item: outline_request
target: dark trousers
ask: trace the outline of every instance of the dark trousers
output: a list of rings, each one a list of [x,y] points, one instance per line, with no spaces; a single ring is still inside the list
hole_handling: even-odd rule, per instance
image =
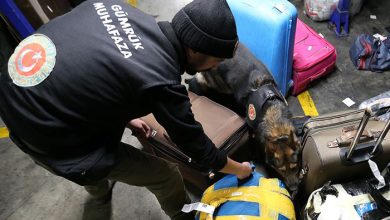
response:
[[[143,186],[150,190],[157,198],[164,212],[173,219],[185,219],[181,213],[181,209],[183,205],[191,202],[186,192],[182,177],[176,164],[171,163],[165,160],[139,150],[129,145],[121,144],[118,148],[118,159],[117,164],[109,174],[106,179],[101,180],[94,185],[84,187],[93,197],[99,197],[108,193],[110,189],[109,188],[108,180],[114,180],[125,183],[129,185],[139,186]]]

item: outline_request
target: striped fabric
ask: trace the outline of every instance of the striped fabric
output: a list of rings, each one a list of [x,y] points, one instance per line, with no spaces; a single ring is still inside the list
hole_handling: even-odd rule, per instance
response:
[[[263,220],[281,220],[296,219],[295,214],[294,207],[289,194],[284,185],[279,179],[268,179],[264,177],[259,173],[253,172],[252,176],[244,181],[238,180],[236,176],[232,175],[228,175],[223,178],[207,189],[202,196],[201,202],[216,207],[213,215],[205,213],[198,212],[196,216],[196,220]]]

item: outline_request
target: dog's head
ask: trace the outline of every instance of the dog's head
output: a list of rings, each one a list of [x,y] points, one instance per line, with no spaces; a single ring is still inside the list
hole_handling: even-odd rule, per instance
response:
[[[294,127],[292,123],[277,105],[275,105],[270,107],[267,111],[261,124],[256,132],[265,148],[265,155],[267,164],[271,166],[282,178],[289,189],[293,191],[297,190],[298,185],[300,181],[299,175],[300,167],[300,156],[302,148],[299,140],[295,134]]]

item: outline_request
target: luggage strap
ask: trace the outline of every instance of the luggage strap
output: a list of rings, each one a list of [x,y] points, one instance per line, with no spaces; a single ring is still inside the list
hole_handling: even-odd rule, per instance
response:
[[[327,145],[330,148],[341,147],[341,146],[350,144],[356,135],[358,129],[358,125],[351,125],[353,126],[349,126],[342,128],[342,135],[341,135],[334,140],[333,141],[329,141]],[[364,129],[359,140],[359,142],[366,141],[374,140],[374,139],[379,137],[381,130],[370,129],[370,130]]]

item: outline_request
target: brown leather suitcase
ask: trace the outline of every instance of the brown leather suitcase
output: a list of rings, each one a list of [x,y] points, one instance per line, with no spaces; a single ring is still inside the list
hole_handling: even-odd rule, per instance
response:
[[[251,155],[249,141],[248,129],[243,118],[242,118],[232,111],[223,106],[218,104],[203,96],[199,96],[189,91],[189,95],[192,106],[192,110],[196,120],[201,123],[205,132],[216,146],[216,147],[225,152],[231,157],[239,161],[247,161]],[[185,154],[170,140],[169,136],[165,130],[156,120],[152,114],[150,114],[142,118],[153,130],[152,137],[145,141],[140,139],[141,144],[158,156],[178,164],[184,179],[188,181],[200,189],[203,190],[214,182],[220,178],[220,174],[212,172],[206,173],[199,171],[199,165],[192,158]]]
[[[368,158],[376,162],[381,170],[390,162],[390,135],[386,134],[389,129],[389,122],[376,121],[371,115],[371,111],[369,110],[357,110],[331,114],[309,119],[304,126],[304,135],[302,139],[303,150],[302,155],[302,174],[304,174],[302,184],[305,195],[309,195],[313,191],[321,186],[328,181],[332,181],[332,183],[341,183],[362,178],[366,178],[372,175],[368,162]]]

